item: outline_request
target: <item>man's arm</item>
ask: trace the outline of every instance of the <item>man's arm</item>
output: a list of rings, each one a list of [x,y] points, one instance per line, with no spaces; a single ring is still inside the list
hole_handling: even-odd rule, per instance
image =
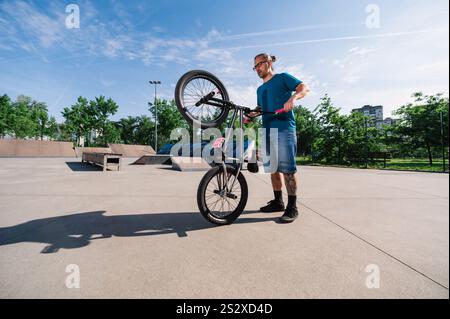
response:
[[[299,99],[303,98],[308,94],[310,90],[308,85],[307,84],[302,82],[296,87],[296,91],[295,92],[288,101],[284,104],[284,108],[285,112],[291,111],[294,107],[294,102]]]

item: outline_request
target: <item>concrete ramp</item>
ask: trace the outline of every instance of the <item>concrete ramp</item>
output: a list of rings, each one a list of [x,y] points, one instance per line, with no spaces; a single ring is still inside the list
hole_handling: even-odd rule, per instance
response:
[[[183,172],[194,171],[207,171],[212,168],[211,167],[203,158],[197,157],[173,157],[172,160],[172,168]]]
[[[171,157],[171,155],[153,154],[155,155],[146,155],[142,156],[130,165],[152,165],[165,164],[169,165],[172,164]]]
[[[152,147],[147,145],[137,145],[117,144],[109,144],[109,148],[111,149],[112,153],[118,153],[123,155],[123,157],[141,157],[145,155],[155,155],[156,153]]]
[[[69,142],[49,141],[33,140],[9,139],[0,139],[0,156],[9,157],[75,157],[75,152],[73,148],[73,144]]]

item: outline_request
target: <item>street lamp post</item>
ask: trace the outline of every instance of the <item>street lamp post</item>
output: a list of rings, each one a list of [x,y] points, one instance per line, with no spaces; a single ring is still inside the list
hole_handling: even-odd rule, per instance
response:
[[[365,167],[367,170],[368,166],[368,127],[367,118],[368,117],[364,116],[365,134]]]
[[[445,152],[444,134],[443,116],[443,112],[441,110],[440,115],[440,120],[441,138],[442,149],[443,163],[443,171],[445,174],[446,169]]]
[[[162,83],[159,81],[149,81],[149,83],[155,85],[155,94],[154,98],[155,116],[155,152],[157,152],[157,120],[158,122],[157,113],[157,85]]]

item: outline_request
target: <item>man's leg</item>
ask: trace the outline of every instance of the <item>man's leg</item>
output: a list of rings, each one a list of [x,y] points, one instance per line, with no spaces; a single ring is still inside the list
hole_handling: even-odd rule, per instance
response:
[[[288,194],[288,202],[284,214],[280,218],[279,222],[288,223],[293,222],[298,216],[298,211],[296,203],[297,199],[297,187],[298,185],[296,177],[297,168],[296,165],[296,150],[297,140],[295,131],[286,131],[281,134],[284,142],[279,144],[279,163],[280,161],[279,169],[283,174]]]
[[[284,204],[282,194],[282,186],[283,186],[282,182],[281,173],[277,172],[272,174],[271,175],[271,181],[274,193],[274,197],[276,202],[280,203],[284,210]]]
[[[297,179],[295,173],[284,173],[284,178],[288,195],[288,203],[284,215],[280,218],[280,222],[289,223],[295,220],[298,216],[298,211],[296,203],[297,201]]]
[[[283,173],[288,196],[296,196],[297,192],[297,181],[296,174],[294,173]]]
[[[271,174],[271,181],[274,194],[274,200],[270,201],[266,206],[260,208],[260,211],[265,212],[275,212],[284,211],[285,208],[282,196],[282,181],[281,174],[278,172]]]
[[[282,184],[281,173],[277,172],[272,174],[271,175],[271,180],[272,186],[274,191],[282,191]]]

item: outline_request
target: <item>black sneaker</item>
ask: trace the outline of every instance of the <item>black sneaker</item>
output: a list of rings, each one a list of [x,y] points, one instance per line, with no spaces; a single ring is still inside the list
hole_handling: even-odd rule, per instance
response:
[[[283,215],[279,218],[279,222],[284,223],[290,223],[294,221],[298,216],[298,210],[296,206],[288,206],[285,211]]]
[[[260,211],[263,212],[269,212],[267,213],[273,212],[277,212],[284,211],[284,203],[277,200],[272,200],[267,203],[269,204],[265,206],[260,208]]]

